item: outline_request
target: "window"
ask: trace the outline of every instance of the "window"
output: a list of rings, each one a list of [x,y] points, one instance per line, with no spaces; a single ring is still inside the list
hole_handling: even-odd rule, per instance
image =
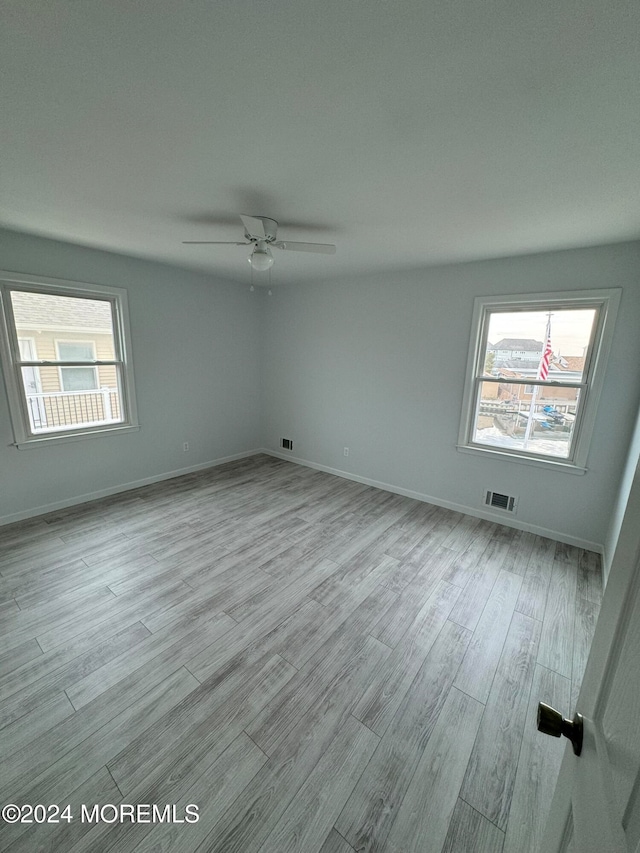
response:
[[[16,445],[22,447],[134,429],[137,425],[129,336],[126,291],[121,289],[0,274],[0,306],[2,329],[0,352],[10,406]]]
[[[620,295],[619,290],[605,290],[476,299],[459,445],[460,450],[496,455],[524,462],[567,468],[579,473],[585,470],[589,443]],[[511,359],[511,353],[517,353],[518,359]]]

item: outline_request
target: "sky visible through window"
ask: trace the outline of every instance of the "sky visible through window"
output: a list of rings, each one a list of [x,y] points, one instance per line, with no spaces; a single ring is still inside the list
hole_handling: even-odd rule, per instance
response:
[[[554,354],[565,356],[581,356],[585,354],[585,349],[588,345],[595,314],[595,309],[567,310],[557,309],[551,312],[551,343]],[[541,311],[524,311],[520,312],[491,312],[488,339],[489,343],[494,344],[505,338],[524,338],[544,342],[548,313]]]

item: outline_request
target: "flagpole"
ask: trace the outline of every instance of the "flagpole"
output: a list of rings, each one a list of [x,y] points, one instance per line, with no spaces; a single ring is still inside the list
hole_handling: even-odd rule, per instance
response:
[[[549,365],[551,357],[551,331],[550,326],[552,313],[548,312],[545,341],[536,377],[538,380],[547,378]],[[528,417],[524,436],[523,449],[526,450],[531,436],[534,418],[535,406],[540,386],[534,384],[530,404]]]
[[[523,449],[527,449],[529,439],[530,439],[532,428],[534,418],[533,418],[535,407],[535,403],[537,398],[539,386],[534,384],[530,402],[530,406],[524,438]]]

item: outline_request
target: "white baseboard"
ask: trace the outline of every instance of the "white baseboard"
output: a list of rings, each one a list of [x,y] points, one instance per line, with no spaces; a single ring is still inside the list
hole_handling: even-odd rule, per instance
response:
[[[165,480],[202,470],[215,467],[229,462],[256,455],[265,451],[259,450],[251,450],[156,475],[93,492],[54,502],[27,510],[0,517],[0,526],[20,521],[72,506],[78,505]]]
[[[300,465],[318,470],[357,482],[421,501],[433,504],[468,515],[480,518],[567,544],[604,555],[604,546],[600,543],[594,542],[540,526],[528,523],[512,517],[481,508],[471,507],[368,478],[359,476],[354,474],[290,455],[279,451],[264,448],[259,452]]]

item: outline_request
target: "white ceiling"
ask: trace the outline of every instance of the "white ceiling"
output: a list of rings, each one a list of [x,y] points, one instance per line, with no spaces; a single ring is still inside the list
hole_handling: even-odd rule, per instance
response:
[[[336,256],[274,252],[273,283],[620,241],[640,237],[640,2],[634,0],[246,0],[8,0],[3,4],[0,190],[0,224],[14,229],[205,270],[248,282],[250,271],[244,247],[182,246],[181,240],[242,240],[239,212],[280,220],[279,238],[337,243]]]

